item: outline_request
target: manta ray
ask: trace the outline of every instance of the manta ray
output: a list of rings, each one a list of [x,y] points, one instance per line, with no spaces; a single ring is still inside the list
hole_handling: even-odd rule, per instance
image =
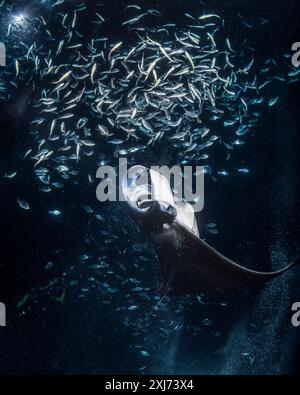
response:
[[[280,270],[269,272],[262,272],[249,269],[238,264],[224,256],[199,237],[193,206],[185,201],[176,199],[171,189],[168,179],[162,174],[154,170],[139,166],[133,166],[127,173],[122,182],[122,191],[131,215],[142,231],[148,235],[153,243],[159,258],[161,268],[165,281],[161,291],[165,294],[175,295],[194,294],[208,291],[246,289],[252,288],[263,284],[286,271],[300,260],[295,261]],[[152,182],[139,182],[142,178]],[[147,174],[146,178],[140,176]]]

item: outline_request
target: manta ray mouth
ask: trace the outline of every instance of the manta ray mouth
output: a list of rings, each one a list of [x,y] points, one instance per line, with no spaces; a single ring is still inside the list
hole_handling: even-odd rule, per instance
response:
[[[122,182],[123,192],[125,198],[132,208],[139,211],[146,212],[150,209],[153,201],[151,198],[151,180],[149,170],[143,166],[137,165],[139,166],[134,166],[128,170]]]
[[[153,202],[153,200],[149,199],[142,199],[142,197],[139,197],[136,203],[138,208],[142,210],[146,210],[150,209],[151,206]]]

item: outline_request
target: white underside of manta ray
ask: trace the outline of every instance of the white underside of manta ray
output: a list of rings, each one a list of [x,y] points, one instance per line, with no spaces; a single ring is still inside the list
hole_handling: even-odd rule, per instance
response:
[[[162,271],[166,281],[162,289],[164,293],[179,294],[191,294],[206,291],[213,291],[229,289],[243,289],[263,284],[267,281],[283,273],[296,263],[300,263],[298,260],[280,270],[271,272],[260,272],[245,268],[225,257],[204,241],[200,239],[193,206],[186,202],[175,198],[172,192],[168,179],[160,173],[152,169],[148,169],[142,166],[133,166],[127,173],[123,180],[122,191],[128,205],[131,214],[143,232],[148,234],[153,243],[158,254]],[[142,181],[150,178],[150,183]],[[148,175],[143,179],[142,175]]]

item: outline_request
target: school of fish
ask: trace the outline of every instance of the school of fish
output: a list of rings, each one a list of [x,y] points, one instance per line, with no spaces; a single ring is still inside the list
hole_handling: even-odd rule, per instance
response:
[[[228,159],[232,150],[245,142],[246,136],[254,132],[260,114],[258,106],[264,103],[271,107],[279,101],[279,97],[264,98],[263,89],[275,79],[285,81],[285,77],[265,73],[278,65],[274,59],[267,59],[263,70],[256,70],[253,50],[245,38],[241,44],[242,50],[237,50],[228,37],[223,36],[224,19],[216,14],[186,15],[186,29],[178,29],[175,24],[158,24],[162,14],[156,9],[143,10],[139,5],[131,4],[124,9],[124,17],[129,12],[132,17],[122,22],[121,26],[131,32],[130,40],[113,41],[108,37],[101,37],[101,26],[107,22],[100,9],[91,23],[95,25],[96,32],[94,38],[87,40],[81,30],[89,7],[85,2],[75,5],[70,13],[70,5],[66,0],[52,3],[51,26],[41,14],[30,20],[21,15],[10,21],[7,28],[6,36],[17,49],[18,57],[11,61],[4,73],[13,74],[15,78],[8,80],[9,87],[3,86],[3,93],[9,91],[30,74],[34,75],[35,91],[33,109],[36,116],[31,121],[31,145],[24,156],[33,159],[36,171],[41,165],[51,172],[55,170],[66,179],[77,174],[82,159],[93,157],[95,165],[112,162],[112,158],[123,156],[133,160],[136,154],[150,152],[153,146],[165,143],[171,149],[176,149],[178,163],[182,165],[192,163],[206,165],[209,173],[213,164],[209,161],[214,145],[223,146]],[[26,29],[35,30],[37,35],[44,37],[39,41],[19,41],[21,33]],[[146,15],[157,20],[158,28],[146,28],[144,24]],[[288,80],[298,80],[291,69]],[[113,155],[107,156],[108,146],[113,146]],[[219,171],[219,175],[226,175],[227,171]],[[245,174],[248,169],[238,169]],[[13,12],[8,6],[9,16]],[[3,0],[2,7],[7,3]]]

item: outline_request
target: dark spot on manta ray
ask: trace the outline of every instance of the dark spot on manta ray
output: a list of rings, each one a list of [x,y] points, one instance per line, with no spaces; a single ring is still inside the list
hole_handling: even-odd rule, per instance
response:
[[[132,216],[139,226],[150,238],[154,245],[159,258],[162,271],[165,278],[165,282],[162,291],[164,295],[169,294],[176,295],[200,293],[205,291],[234,290],[253,288],[263,284],[286,271],[299,261],[299,259],[280,270],[269,272],[261,272],[245,268],[225,257],[208,244],[199,238],[193,207],[187,203],[179,205],[174,201],[168,180],[160,173],[150,170],[151,183],[159,180],[160,190],[159,199],[154,195],[143,204],[140,200],[144,191],[134,183],[123,183],[123,191]],[[184,208],[191,217],[185,218],[179,213]],[[137,186],[141,194],[137,196]]]

